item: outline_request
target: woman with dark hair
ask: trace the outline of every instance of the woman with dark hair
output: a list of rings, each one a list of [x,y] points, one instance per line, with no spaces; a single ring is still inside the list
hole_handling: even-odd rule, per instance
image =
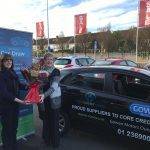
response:
[[[26,89],[27,87],[27,86],[20,83],[18,77],[13,68],[14,67],[13,60],[12,56],[9,54],[4,54],[1,61],[0,81],[0,111],[2,130],[1,134],[2,138],[3,148],[5,150],[17,150],[17,142],[16,137],[18,124],[19,114],[19,104],[23,104],[27,105],[28,103],[19,99],[19,89]]]
[[[56,68],[55,68],[53,63],[55,58],[53,54],[51,53],[46,53],[44,57],[44,64],[42,69],[47,71],[49,74],[48,81],[43,87],[43,94],[39,95],[41,96],[41,101],[45,100],[44,101],[44,108],[46,109],[39,109],[40,116],[43,121],[43,138],[46,145],[49,146],[51,141],[53,147],[58,147],[60,142],[59,123],[59,111],[61,104],[61,92],[59,84],[60,76],[60,71]]]

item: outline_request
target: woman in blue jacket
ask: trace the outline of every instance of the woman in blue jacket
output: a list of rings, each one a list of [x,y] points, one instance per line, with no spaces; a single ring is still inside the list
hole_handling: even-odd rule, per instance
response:
[[[19,81],[18,77],[13,68],[14,67],[13,62],[12,56],[8,54],[4,54],[2,59],[1,62],[0,81],[0,112],[2,128],[1,136],[2,136],[3,149],[6,150],[17,150],[17,142],[16,137],[18,124],[19,112],[19,104],[28,104],[23,101],[19,99],[19,89],[25,89],[26,87],[26,86],[21,84]]]

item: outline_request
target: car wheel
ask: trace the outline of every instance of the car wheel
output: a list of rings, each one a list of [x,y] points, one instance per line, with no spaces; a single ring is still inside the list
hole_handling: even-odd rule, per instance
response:
[[[70,128],[70,121],[68,116],[65,112],[61,111],[59,117],[59,131],[61,136],[65,135],[69,130]]]

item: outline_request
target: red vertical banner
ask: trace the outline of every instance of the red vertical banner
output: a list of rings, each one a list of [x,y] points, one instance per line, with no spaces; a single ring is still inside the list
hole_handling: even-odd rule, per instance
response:
[[[140,0],[139,15],[139,27],[141,27],[150,26],[150,0]]]
[[[75,35],[77,35],[80,34],[78,35],[86,33],[86,29],[87,19],[87,14],[78,14],[80,15],[75,15]]]
[[[44,23],[42,22],[37,22],[36,25],[36,33],[37,37],[44,37]]]

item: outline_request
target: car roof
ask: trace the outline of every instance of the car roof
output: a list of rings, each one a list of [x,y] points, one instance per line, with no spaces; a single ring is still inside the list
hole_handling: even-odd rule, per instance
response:
[[[119,61],[126,60],[128,59],[120,58],[104,58],[106,59],[101,59],[96,61],[109,61],[113,62],[114,61]]]
[[[110,65],[106,66],[84,66],[80,67],[68,68],[62,69],[62,71],[65,70],[70,70],[74,72],[78,70],[86,69],[90,70],[88,69],[95,69],[93,68],[98,69],[104,70],[102,69],[111,70],[116,70],[120,71],[118,70],[122,71],[120,70],[125,71],[129,71],[135,73],[140,73],[146,75],[150,77],[150,71],[140,68],[133,67],[129,66],[120,66],[122,67],[115,65]]]
[[[87,56],[63,56],[56,59],[67,59],[80,58],[91,58]]]
[[[105,60],[126,60],[123,58],[105,58]]]

